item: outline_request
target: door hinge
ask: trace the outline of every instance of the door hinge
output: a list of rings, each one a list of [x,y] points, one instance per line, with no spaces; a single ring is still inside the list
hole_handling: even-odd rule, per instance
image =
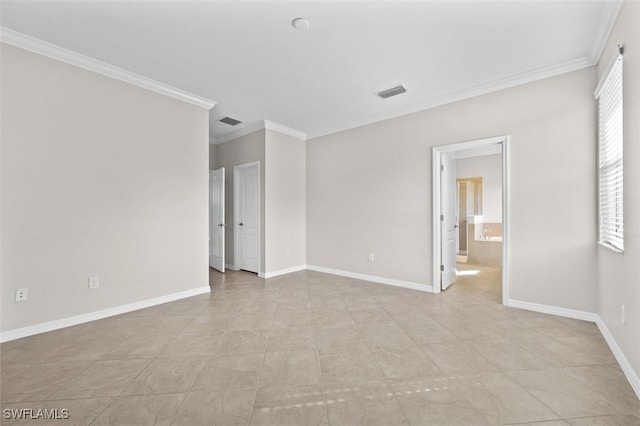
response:
[[[441,265],[440,268],[441,271],[444,272],[444,265]]]
[[[444,215],[441,215],[440,218],[441,221],[444,221]]]
[[[442,163],[440,166],[440,170],[441,172],[444,171],[444,166]]]

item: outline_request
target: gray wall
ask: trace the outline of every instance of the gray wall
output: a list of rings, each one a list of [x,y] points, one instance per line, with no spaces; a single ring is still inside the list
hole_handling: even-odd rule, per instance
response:
[[[432,285],[431,222],[431,147],[501,135],[511,135],[510,170],[510,215],[511,233],[510,268],[511,298],[531,302],[595,312],[596,205],[595,142],[595,106],[592,95],[595,84],[595,67],[587,69],[314,139],[307,142],[307,264]],[[377,254],[374,264],[367,261],[369,251]]]
[[[305,141],[275,131],[263,129],[218,145],[211,145],[209,153],[211,168],[216,169],[222,167],[226,168],[226,231],[226,263],[234,265],[234,228],[233,224],[234,204],[234,183],[233,166],[257,161],[261,163],[261,273],[268,273],[304,265],[306,260],[306,248]]]
[[[306,265],[306,180],[305,161],[306,153],[304,141],[272,130],[266,130],[266,188],[266,266],[265,271],[268,273]]]
[[[624,43],[625,49],[623,69],[624,123],[624,213],[625,253],[620,255],[602,247],[598,247],[598,312],[627,358],[636,374],[640,377],[640,206],[640,126],[640,24],[640,3],[636,1],[625,1],[615,26],[598,65],[598,76],[602,75],[608,64],[617,44]],[[621,304],[626,304],[627,314],[627,324],[623,325],[620,318]]]
[[[249,134],[215,146],[215,165],[213,169],[225,167],[226,178],[225,191],[225,205],[226,225],[225,232],[225,260],[227,264],[234,265],[234,230],[235,226],[234,219],[234,166],[259,161],[260,165],[260,181],[261,246],[261,261],[260,272],[264,272],[265,262],[265,149],[265,130],[260,130]]]
[[[208,196],[207,167],[208,111],[89,71],[2,44],[1,79],[2,139],[1,176],[2,205],[1,278],[2,331],[8,330],[135,302],[208,285],[207,264]],[[20,303],[13,302],[16,288],[29,288],[29,301]],[[88,276],[100,276],[101,288],[88,290]]]
[[[210,143],[209,146],[209,169],[212,170],[216,169],[217,159],[217,145]]]

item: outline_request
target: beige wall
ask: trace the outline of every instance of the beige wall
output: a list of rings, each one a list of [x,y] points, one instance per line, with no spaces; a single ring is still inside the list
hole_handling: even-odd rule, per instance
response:
[[[640,165],[640,27],[640,1],[625,1],[615,26],[598,65],[598,76],[602,75],[609,62],[617,44],[624,44],[623,84],[624,108],[624,206],[625,254],[617,254],[606,248],[598,247],[598,312],[633,368],[637,376],[640,376],[640,233]],[[620,318],[622,304],[626,304],[627,314],[627,324],[623,325]]]
[[[482,211],[483,221],[489,223],[502,223],[502,154],[486,155],[486,156],[458,159],[456,161],[456,170],[457,178],[482,177]]]
[[[225,240],[225,263],[234,265],[234,194],[234,166],[259,161],[260,165],[260,181],[261,247],[261,261],[260,272],[264,272],[265,262],[265,168],[265,130],[260,130],[215,146],[215,164],[214,169],[225,167],[226,178],[225,191],[225,213],[226,217]]]
[[[307,144],[307,264],[431,285],[432,254],[431,249],[431,147],[507,134],[511,136],[510,167],[510,216],[511,234],[510,267],[511,298],[525,301],[595,312],[595,273],[595,106],[592,95],[595,82],[595,67],[579,71],[311,140]],[[377,255],[374,264],[366,260],[370,251]]]
[[[207,264],[207,163],[208,111],[104,76],[3,44],[1,67],[2,146],[1,173],[2,199],[1,286],[3,331],[122,305],[208,285]],[[29,301],[20,303],[13,302],[16,288],[29,288]],[[101,288],[88,290],[88,276],[100,276]]]
[[[215,169],[222,167],[226,168],[226,232],[226,263],[234,265],[234,228],[233,223],[234,205],[233,166],[258,161],[261,165],[261,273],[269,273],[304,265],[306,260],[305,166],[305,144],[302,140],[271,130],[263,129],[218,145],[211,145],[209,155],[211,167]]]
[[[266,130],[266,159],[265,163],[266,183],[266,265],[265,272],[269,273],[306,265],[306,202],[305,141],[271,130]]]

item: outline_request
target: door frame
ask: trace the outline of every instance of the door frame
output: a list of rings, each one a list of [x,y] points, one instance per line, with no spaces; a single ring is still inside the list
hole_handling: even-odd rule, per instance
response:
[[[441,293],[440,277],[442,229],[440,220],[441,202],[441,184],[440,173],[441,153],[459,151],[474,148],[482,148],[498,144],[502,144],[502,203],[503,225],[502,268],[502,305],[509,305],[509,256],[510,226],[508,202],[509,198],[509,149],[510,139],[508,135],[432,147],[432,271],[433,293]]]
[[[222,237],[221,272],[224,273],[226,265],[225,262],[225,246],[226,234],[225,199],[226,171],[224,166],[217,169],[210,169],[209,172],[209,268],[213,267],[211,264],[211,251],[214,227],[220,227],[220,225],[213,223],[213,201],[211,196],[212,192],[212,174],[222,169],[222,195],[221,199],[222,205],[222,222],[221,231]]]
[[[262,196],[261,192],[262,188],[261,183],[261,169],[260,160],[248,163],[234,166],[233,170],[234,178],[234,227],[234,270],[241,270],[240,253],[240,244],[241,239],[238,230],[238,225],[240,221],[239,215],[240,191],[240,187],[239,183],[241,170],[257,166],[258,172],[258,197],[257,210],[258,219],[257,223],[258,253],[258,274],[260,274],[262,270],[262,250],[261,245],[262,241],[261,234],[262,227],[261,204]]]

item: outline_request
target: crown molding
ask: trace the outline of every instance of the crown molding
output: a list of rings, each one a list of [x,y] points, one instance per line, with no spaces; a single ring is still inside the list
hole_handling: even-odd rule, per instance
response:
[[[394,118],[433,108],[514,87],[586,68],[596,64],[590,57],[585,56],[577,59],[527,72],[492,81],[426,100],[402,107],[367,116],[362,118],[340,123],[308,134],[308,139],[316,138]]]
[[[597,64],[599,61],[615,24],[620,11],[623,4],[623,0],[616,0],[614,1],[608,1],[603,3],[603,8],[597,30],[596,31],[596,36],[590,54],[593,63]]]
[[[300,139],[305,140],[307,139],[307,135],[303,132],[294,129],[274,122],[268,120],[264,120],[264,125],[265,129],[276,131],[280,133]]]
[[[61,47],[0,26],[0,41],[7,44],[87,70],[127,83],[200,107],[209,110],[215,106],[216,102],[210,100],[123,69],[114,66]]]
[[[297,130],[291,128],[271,121],[265,120],[249,124],[237,130],[222,136],[215,138],[210,136],[210,143],[218,145],[249,134],[259,130],[266,129],[276,131],[305,141],[307,138],[306,134]]]
[[[238,138],[252,133],[265,128],[264,121],[259,121],[254,123],[248,124],[237,130],[222,136],[214,138],[212,136],[210,139],[214,140],[214,144],[218,145]]]

